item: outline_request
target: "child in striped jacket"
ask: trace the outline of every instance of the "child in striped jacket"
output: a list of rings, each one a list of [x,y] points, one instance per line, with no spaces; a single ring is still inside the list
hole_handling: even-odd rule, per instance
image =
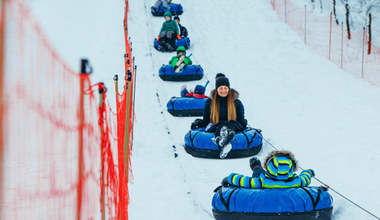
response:
[[[232,173],[221,181],[223,186],[228,186],[228,185],[246,188],[254,188],[258,189],[263,188],[282,188],[305,187],[309,185],[313,176],[315,176],[313,169],[303,170],[298,176],[295,172],[297,168],[297,162],[294,157],[293,153],[286,151],[274,151],[269,154],[265,160],[264,166],[266,170],[262,168],[260,160],[258,158],[254,157],[250,159],[250,166],[253,172],[252,177],[242,175],[234,173]]]

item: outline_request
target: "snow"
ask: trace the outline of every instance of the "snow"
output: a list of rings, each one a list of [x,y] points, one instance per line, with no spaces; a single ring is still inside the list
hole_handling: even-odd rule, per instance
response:
[[[380,95],[380,89],[340,69],[304,45],[301,38],[285,24],[278,20],[270,5],[270,1],[243,1],[193,0],[180,2],[185,9],[180,21],[188,30],[192,44],[187,54],[192,53],[193,64],[201,64],[205,71],[205,76],[201,81],[185,83],[190,88],[210,80],[206,93],[213,89],[215,75],[219,72],[225,73],[230,80],[231,86],[239,91],[241,100],[245,107],[246,116],[251,126],[262,129],[264,137],[279,149],[289,150],[294,153],[301,167],[314,169],[317,178],[380,217],[380,191],[376,189],[380,178],[380,170],[376,168],[380,159],[379,149],[380,139],[380,118],[378,114]],[[233,172],[251,175],[247,158],[224,160],[194,158],[183,150],[183,138],[195,118],[175,118],[166,111],[166,102],[173,96],[177,96],[183,83],[162,81],[158,76],[159,66],[167,63],[175,53],[159,53],[151,46],[161,27],[164,18],[151,16],[150,9],[155,0],[130,0],[129,32],[133,42],[133,52],[138,66],[137,77],[135,138],[132,157],[133,181],[129,184],[130,196],[129,219],[212,219],[211,204],[214,188],[219,185],[222,178]],[[123,73],[124,36],[122,31],[123,1],[88,0],[76,1],[71,0],[57,1],[29,0],[34,14],[57,49],[74,69],[78,68],[79,58],[86,55],[94,66],[93,82],[104,81],[108,88],[108,96],[112,101],[114,96],[112,76],[116,73]],[[369,215],[330,191],[334,199],[333,219],[372,219]],[[273,148],[266,142],[258,156],[262,161]],[[312,185],[321,185],[313,180]]]

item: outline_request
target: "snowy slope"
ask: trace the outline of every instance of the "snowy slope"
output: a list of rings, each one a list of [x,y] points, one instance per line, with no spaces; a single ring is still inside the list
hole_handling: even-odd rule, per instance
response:
[[[123,25],[124,11],[124,1],[87,0],[73,1],[75,0],[58,1],[30,0],[26,2],[30,6],[34,16],[39,20],[42,27],[48,38],[63,58],[74,70],[79,71],[81,58],[88,58],[93,68],[92,79],[92,83],[104,82],[108,88],[110,103],[115,107],[115,96],[113,80],[114,74],[124,75],[124,66],[122,65],[124,61],[123,54],[125,53]]]
[[[231,85],[239,91],[246,110],[246,115],[251,126],[263,129],[263,135],[279,148],[293,151],[298,159],[302,167],[315,169],[318,178],[345,195],[376,213],[379,203],[374,199],[380,196],[376,189],[375,181],[366,181],[365,190],[360,187],[369,175],[377,181],[380,173],[376,170],[369,171],[369,167],[375,166],[379,158],[376,147],[380,141],[379,137],[380,120],[376,112],[379,105],[375,103],[380,97],[380,90],[342,71],[303,45],[302,41],[285,24],[278,22],[267,1],[258,2],[254,1],[224,2],[214,1],[181,1],[185,11],[181,18],[181,23],[188,28],[193,43],[188,53],[192,53],[194,63],[202,65],[207,75],[200,83],[204,84],[207,78],[214,84],[214,77],[217,72],[225,72],[230,79]],[[131,194],[130,219],[145,219],[151,217],[158,219],[210,219],[212,191],[220,182],[222,178],[232,172],[249,174],[248,159],[222,160],[210,160],[194,158],[188,155],[182,148],[184,136],[194,118],[175,118],[166,112],[166,103],[171,96],[178,96],[182,83],[164,82],[157,75],[159,67],[167,62],[174,53],[170,54],[157,52],[152,46],[153,38],[158,35],[163,19],[151,16],[149,9],[154,0],[131,1],[130,29],[134,47],[133,50],[139,62],[137,105],[136,139],[133,158],[134,183],[130,185]],[[333,194],[335,201],[335,219],[365,219],[370,217]],[[273,149],[266,145],[258,156],[262,159]],[[172,145],[176,146],[178,157],[174,159]],[[156,93],[158,92],[162,106],[157,103]],[[186,83],[190,89],[198,82]],[[170,136],[166,131],[166,125],[170,131]],[[149,214],[141,211],[149,209]],[[315,180],[313,185],[320,185]]]
[[[202,65],[206,74],[200,84],[211,81],[206,93],[212,90],[216,72],[223,72],[230,78],[231,86],[240,92],[240,98],[245,106],[246,116],[251,126],[263,129],[263,136],[270,140],[276,147],[293,151],[301,167],[314,169],[318,178],[361,205],[378,215],[380,192],[376,189],[380,174],[376,161],[380,161],[377,147],[380,143],[380,118],[377,113],[380,106],[380,89],[373,86],[341,70],[303,45],[302,40],[284,24],[278,21],[270,6],[270,1],[259,1],[243,0],[239,1],[194,0],[180,2],[185,10],[180,22],[188,28],[192,44],[188,54],[192,53],[193,63]],[[132,160],[134,180],[129,186],[131,198],[129,212],[130,219],[212,219],[211,208],[212,190],[219,185],[222,178],[232,171],[250,175],[248,158],[228,160],[210,160],[194,158],[183,150],[183,138],[194,118],[175,118],[166,112],[166,102],[173,96],[178,96],[182,83],[164,82],[158,76],[158,69],[162,64],[166,64],[174,53],[159,53],[152,47],[153,39],[158,35],[163,19],[150,15],[150,7],[155,0],[130,0],[129,30],[133,43],[133,52],[138,66],[137,79],[135,139]],[[61,2],[30,0],[29,2],[47,34],[62,55],[74,68],[78,68],[78,59],[82,56],[90,57],[94,66],[93,81],[106,81],[110,98],[114,98],[112,79],[113,73],[123,73],[122,57],[124,46],[122,27],[123,1],[87,0],[78,1],[68,0]],[[372,219],[367,215],[332,192],[334,199],[334,219]],[[266,143],[258,156],[262,160],[272,148]],[[188,89],[200,82],[188,82]],[[312,185],[320,185],[315,179]]]

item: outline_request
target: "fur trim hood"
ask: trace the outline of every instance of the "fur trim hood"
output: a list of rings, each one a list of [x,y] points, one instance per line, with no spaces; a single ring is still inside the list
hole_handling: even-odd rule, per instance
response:
[[[230,89],[234,100],[235,100],[239,98],[239,92],[238,92],[234,89],[232,88]],[[217,91],[218,90],[214,89],[210,92],[210,98],[213,97],[213,96]]]
[[[296,161],[294,156],[291,152],[287,151],[272,151],[266,158],[264,163],[264,167],[266,167],[268,166],[270,161],[275,157],[284,157],[288,158],[292,161],[293,165],[293,170],[296,171],[298,167],[297,165],[297,161]]]

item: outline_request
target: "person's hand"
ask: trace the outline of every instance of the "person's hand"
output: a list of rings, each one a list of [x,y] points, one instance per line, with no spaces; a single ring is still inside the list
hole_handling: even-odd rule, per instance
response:
[[[201,125],[202,120],[201,119],[197,119],[191,124],[191,128],[192,130],[198,128],[199,128],[200,123]]]
[[[161,36],[158,36],[157,38],[157,42],[160,40]]]
[[[177,34],[177,39],[180,40],[181,38],[180,34]]]
[[[228,127],[229,128],[234,131],[238,131],[243,129],[242,125],[238,122],[234,120],[230,120],[227,125]]]
[[[224,178],[223,179],[221,183],[221,185],[225,187],[230,185],[228,181],[228,176]]]

